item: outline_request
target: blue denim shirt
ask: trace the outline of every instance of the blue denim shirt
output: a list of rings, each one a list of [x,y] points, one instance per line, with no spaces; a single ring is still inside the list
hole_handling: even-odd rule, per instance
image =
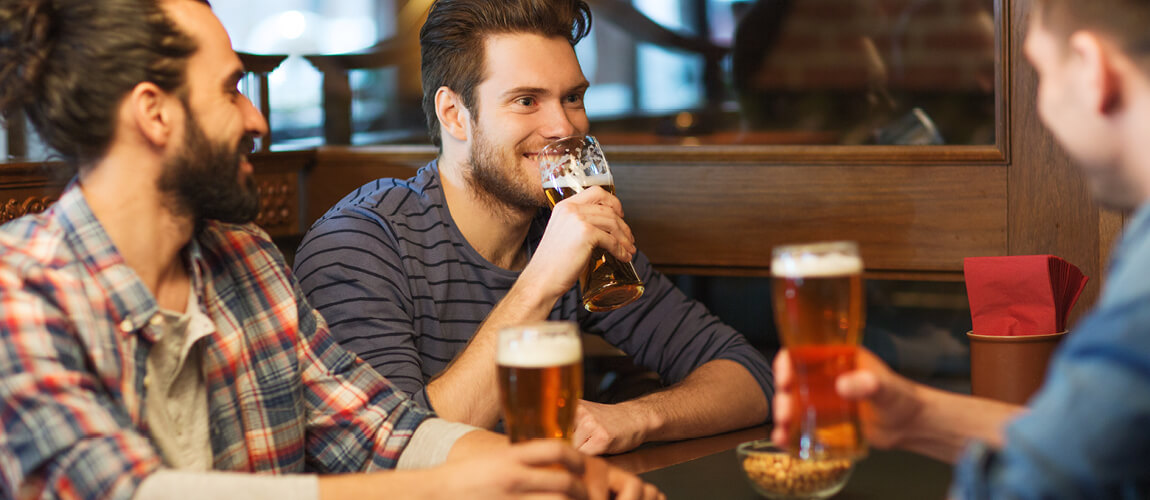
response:
[[[1030,411],[1010,423],[1006,430],[1006,445],[999,451],[982,444],[973,444],[958,465],[951,494],[954,498],[1067,499],[1150,499],[1150,204],[1139,208],[1113,257],[1105,288],[1094,310],[1074,328],[1052,360],[1044,386],[1029,403]]]

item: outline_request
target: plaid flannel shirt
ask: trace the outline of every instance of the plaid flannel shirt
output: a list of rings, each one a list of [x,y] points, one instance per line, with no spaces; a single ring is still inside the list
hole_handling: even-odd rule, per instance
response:
[[[21,218],[0,228],[0,449],[0,498],[41,495],[56,498],[130,498],[142,480],[164,464],[149,436],[145,413],[145,359],[158,331],[150,322],[158,313],[157,301],[118,252],[86,202],[75,181],[56,204],[43,214]],[[215,470],[278,473],[332,473],[393,468],[416,427],[430,416],[358,358],[337,345],[320,315],[307,303],[273,243],[259,228],[209,222],[186,250],[195,292],[218,331],[203,340],[203,372],[208,392],[211,442]]]

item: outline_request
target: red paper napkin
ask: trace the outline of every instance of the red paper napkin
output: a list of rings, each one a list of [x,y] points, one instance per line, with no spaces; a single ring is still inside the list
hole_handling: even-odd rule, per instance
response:
[[[974,334],[1012,336],[1051,334],[1065,331],[1068,314],[1081,293],[1088,279],[1077,267],[1056,256],[1048,255],[1029,255],[1031,256],[975,257],[964,259],[964,272]]]

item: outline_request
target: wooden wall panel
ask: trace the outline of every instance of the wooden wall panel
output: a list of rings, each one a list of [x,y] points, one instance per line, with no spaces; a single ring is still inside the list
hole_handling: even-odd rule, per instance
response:
[[[679,158],[677,163],[638,160],[646,156],[633,151],[610,151],[618,193],[641,248],[660,268],[699,274],[765,274],[769,265],[771,248],[779,243],[831,239],[857,239],[870,272],[905,273],[900,277],[926,279],[960,279],[963,256],[1006,254],[1006,167],[999,165],[840,165],[826,164],[786,165]],[[315,167],[309,175],[308,219],[314,220],[354,188],[379,177],[407,177],[436,154],[428,147],[330,148],[318,150]]]
[[[332,206],[353,190],[366,183],[379,178],[388,177],[405,179],[413,176],[417,169],[437,156],[435,149],[429,146],[352,147],[341,146],[322,147],[316,153],[316,165],[307,175],[308,188],[304,229],[308,227]]]
[[[893,271],[961,272],[963,256],[1006,254],[1006,168],[998,166],[737,166],[718,164],[684,166],[618,165],[614,168],[618,192],[640,247],[659,265],[706,272],[708,266],[745,268],[749,274],[759,274],[769,266],[771,247],[781,243],[839,239],[858,240],[868,271]]]

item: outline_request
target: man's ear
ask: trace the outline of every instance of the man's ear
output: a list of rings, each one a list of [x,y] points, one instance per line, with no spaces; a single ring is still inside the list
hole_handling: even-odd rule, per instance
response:
[[[471,120],[469,112],[463,104],[461,97],[445,85],[437,90],[435,98],[435,107],[437,116],[441,129],[441,134],[447,134],[460,142],[465,142],[468,137],[468,128]]]
[[[124,111],[135,125],[141,136],[154,147],[165,148],[171,140],[175,131],[175,124],[181,122],[176,119],[183,114],[184,110],[178,98],[174,95],[164,91],[151,82],[142,82],[135,87],[125,100],[124,105]]]
[[[1080,31],[1072,34],[1067,41],[1071,55],[1076,58],[1081,96],[1096,112],[1106,115],[1119,111],[1123,105],[1123,89],[1121,76],[1116,65],[1117,59],[1114,51],[1118,49],[1111,41],[1100,38],[1097,34],[1086,31]]]

